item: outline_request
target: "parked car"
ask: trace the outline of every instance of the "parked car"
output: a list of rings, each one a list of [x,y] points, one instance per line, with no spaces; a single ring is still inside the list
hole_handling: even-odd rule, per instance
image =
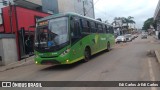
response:
[[[135,34],[136,38],[138,38],[138,34]]]
[[[138,35],[136,34],[134,34],[132,35],[134,39],[138,37]]]
[[[142,33],[141,35],[141,39],[147,39],[147,35],[148,36],[146,33]]]
[[[132,41],[133,40],[133,36],[131,34],[127,34],[125,35],[126,41]]]
[[[119,36],[115,39],[116,43],[122,42],[126,42],[126,37],[124,36]]]
[[[132,40],[136,39],[135,38],[135,36],[131,34]]]

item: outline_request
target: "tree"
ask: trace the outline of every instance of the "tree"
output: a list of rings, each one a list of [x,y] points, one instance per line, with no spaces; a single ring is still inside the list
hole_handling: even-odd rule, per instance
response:
[[[135,23],[134,19],[133,21],[134,17],[130,16],[127,18],[124,17],[124,23],[128,24],[127,25],[127,29],[129,26],[129,24],[135,24]]]
[[[125,17],[115,17],[113,22],[112,25],[114,24],[114,25],[120,29],[120,33],[123,34],[125,34],[131,32],[131,30],[129,30],[129,25],[134,24],[135,24],[135,21],[133,19],[135,18],[131,16],[128,17],[127,18]],[[126,26],[123,25],[127,24],[126,25]]]
[[[148,31],[148,30],[150,27],[151,24],[155,29],[156,27],[156,23],[153,18],[154,17],[150,18],[149,18],[145,21],[142,29],[146,31]]]

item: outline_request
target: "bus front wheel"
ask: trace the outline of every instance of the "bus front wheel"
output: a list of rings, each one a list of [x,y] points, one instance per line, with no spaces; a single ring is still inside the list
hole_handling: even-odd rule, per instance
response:
[[[86,62],[90,60],[91,54],[90,49],[88,48],[86,48],[84,54],[84,62]]]

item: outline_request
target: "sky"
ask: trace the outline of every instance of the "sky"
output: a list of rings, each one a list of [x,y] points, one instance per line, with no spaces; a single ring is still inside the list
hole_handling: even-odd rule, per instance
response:
[[[106,19],[107,21],[108,19],[109,23],[112,23],[114,18],[117,17],[126,17],[131,16],[135,18],[133,19],[136,23],[136,27],[138,28],[142,28],[143,26],[144,21],[148,19],[149,18],[153,17],[159,0],[94,0],[95,8],[95,16],[96,18],[100,18],[105,21]]]
[[[114,18],[117,17],[126,17],[130,16],[134,17],[134,21],[136,22],[136,27],[138,28],[142,28],[144,21],[154,16],[155,10],[157,6],[159,0],[94,0],[94,2],[95,14],[96,18],[101,18],[103,21],[108,20],[110,24],[111,23],[112,23]],[[0,7],[2,7],[2,5],[0,2]],[[0,11],[1,13],[1,9]]]

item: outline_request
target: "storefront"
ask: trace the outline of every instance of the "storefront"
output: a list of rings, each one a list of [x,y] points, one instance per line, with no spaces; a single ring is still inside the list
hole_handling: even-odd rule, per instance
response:
[[[37,19],[39,19],[43,17],[48,16],[49,14],[42,12],[26,8],[18,6],[12,5],[11,5],[3,8],[2,9],[2,15],[3,21],[1,26],[0,24],[0,34],[5,34],[9,35],[10,34],[14,34],[15,36],[15,37],[18,59],[19,60],[23,59],[26,55],[29,55],[33,53],[34,34],[35,28],[29,26],[35,26],[36,24]]]

